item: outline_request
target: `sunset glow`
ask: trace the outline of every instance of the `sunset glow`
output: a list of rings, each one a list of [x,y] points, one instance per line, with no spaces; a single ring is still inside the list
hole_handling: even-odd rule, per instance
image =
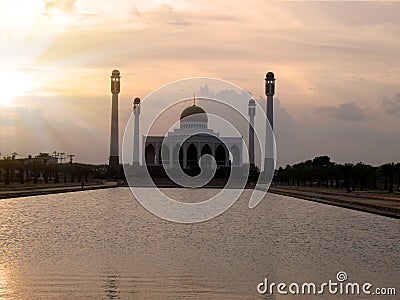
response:
[[[22,0],[3,3],[0,13],[0,59],[1,115],[15,115],[14,107],[25,107],[30,114],[37,110],[44,112],[43,118],[78,127],[78,132],[92,132],[92,136],[99,136],[95,148],[100,150],[93,154],[84,149],[70,149],[87,161],[104,161],[106,157],[110,109],[109,74],[115,67],[121,71],[122,83],[120,98],[121,128],[126,125],[134,97],[144,98],[148,93],[169,82],[189,77],[206,76],[227,80],[251,92],[254,97],[264,101],[264,78],[266,70],[273,70],[277,77],[277,116],[277,133],[281,162],[293,162],[315,154],[308,146],[315,135],[324,140],[327,133],[351,144],[354,149],[371,149],[362,159],[373,161],[379,143],[371,141],[373,136],[393,141],[400,141],[399,132],[394,130],[399,119],[400,104],[396,97],[399,92],[400,70],[398,55],[400,47],[399,32],[400,3],[379,1],[357,2],[328,2],[232,1],[228,5],[218,1],[149,1],[118,1],[110,5],[110,1],[68,0]],[[331,140],[317,145],[319,153],[328,153],[343,161],[356,159],[339,148],[331,150]],[[22,144],[6,142],[1,144],[2,152],[34,152],[40,148],[34,145],[21,151]],[[357,118],[348,123],[339,122],[341,113],[351,115],[355,111],[341,111],[349,107],[355,109]],[[293,134],[299,145],[295,153],[288,151],[293,146],[284,138]],[[75,133],[66,128],[58,128],[73,142]],[[389,158],[394,156],[397,145],[384,150]],[[14,126],[19,140],[27,139],[24,133]],[[3,116],[0,126],[6,122]]]
[[[9,72],[0,72],[0,79],[2,90],[0,97],[0,105],[8,105],[10,104],[19,97],[23,96],[31,90],[36,84],[35,79],[21,72],[15,72],[11,71]]]

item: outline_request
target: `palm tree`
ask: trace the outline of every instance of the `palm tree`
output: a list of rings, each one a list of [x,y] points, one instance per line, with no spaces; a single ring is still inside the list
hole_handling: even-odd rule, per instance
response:
[[[18,172],[19,170],[19,178],[20,184],[24,184],[24,178],[25,180],[24,176],[25,170],[26,169],[24,165],[24,160],[20,160],[22,161],[19,161]]]
[[[335,181],[335,187],[338,189],[340,187],[340,183],[341,175],[342,175],[341,171],[343,168],[343,166],[339,164],[334,164],[330,169],[331,175],[332,177]]]
[[[314,158],[312,162],[313,166],[315,169],[315,174],[317,178],[318,186],[319,188],[320,186],[322,181],[324,181],[326,186],[327,180],[327,174],[326,170],[331,166],[330,157],[325,155],[326,156],[319,156]]]
[[[10,157],[6,157],[4,158],[5,174],[5,184],[8,185],[10,184],[10,173],[11,163],[11,159]]]
[[[361,191],[363,191],[367,184],[367,181],[370,176],[372,173],[372,167],[360,162],[361,163],[358,163],[354,166],[353,171],[355,181],[357,182]]]
[[[372,187],[374,190],[377,189],[377,176],[379,169],[379,167],[372,167],[371,165],[372,179]]]
[[[392,161],[392,163],[387,163],[381,166],[380,168],[385,177],[385,191],[387,188],[389,193],[393,193],[393,182],[395,170],[395,165]]]
[[[35,160],[34,160],[31,165],[31,170],[33,171],[34,177],[34,182],[35,184],[38,183],[38,179],[39,175],[41,172],[42,168],[42,164],[39,162]]]
[[[355,166],[351,163],[347,163],[342,166],[341,174],[342,173],[343,175],[345,188],[349,189],[352,187],[352,183],[351,179],[353,174],[353,166]]]

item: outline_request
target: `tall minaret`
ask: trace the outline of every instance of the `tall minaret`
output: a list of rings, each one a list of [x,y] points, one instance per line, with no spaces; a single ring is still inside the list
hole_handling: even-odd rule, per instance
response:
[[[273,176],[274,168],[274,150],[273,127],[273,97],[275,93],[275,82],[274,73],[268,72],[265,79],[265,93],[267,97],[267,118],[272,131],[270,131],[268,127],[268,123],[267,122],[266,133],[265,156],[265,167],[264,171],[268,173],[268,172],[272,172],[272,174],[267,174],[267,176]]]
[[[140,98],[135,98],[133,104],[134,117],[135,121],[134,126],[134,138],[133,157],[133,165],[135,166],[139,166],[139,125],[140,105]]]
[[[250,120],[249,127],[249,156],[250,168],[252,168],[255,166],[254,149],[254,121],[256,104],[254,99],[250,99],[249,101],[248,108],[248,112]]]
[[[118,95],[120,91],[120,77],[121,79],[120,73],[117,69],[112,71],[111,82],[112,103],[111,124],[111,128],[110,149],[109,166],[110,170],[115,171],[119,170],[119,146],[118,115]]]
[[[274,73],[270,72],[269,71],[266,75],[265,82],[266,80],[265,89],[265,93],[267,97],[267,117],[271,127],[273,130],[273,97],[275,93],[275,82]]]

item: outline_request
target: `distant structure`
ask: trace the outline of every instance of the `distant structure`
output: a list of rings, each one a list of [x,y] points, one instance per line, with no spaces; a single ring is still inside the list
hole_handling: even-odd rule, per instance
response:
[[[110,171],[119,171],[119,145],[118,114],[118,95],[120,91],[120,77],[121,79],[120,73],[117,69],[112,71],[111,80],[112,106],[111,121],[111,127],[110,148],[109,167]]]
[[[139,166],[139,126],[140,106],[140,98],[135,98],[133,103],[134,119],[135,123],[134,124],[134,136],[133,155],[133,165],[135,166]]]
[[[70,155],[66,155],[70,158],[70,164],[74,163],[73,162],[73,157],[75,157],[75,155],[73,154],[68,154]]]
[[[269,71],[266,75],[266,79],[265,91],[267,98],[267,117],[271,127],[273,130],[273,97],[275,93],[275,82],[274,73],[270,72]]]
[[[0,182],[4,182],[7,184],[18,181],[22,183],[26,181],[44,181],[47,175],[55,177],[54,170],[53,172],[49,170],[50,166],[56,166],[59,162],[59,158],[53,154],[53,156],[48,153],[41,153],[33,157],[30,155],[26,157],[22,158],[17,158],[18,153],[13,153],[12,155],[4,157],[3,159],[0,159]]]
[[[265,79],[265,93],[267,97],[267,118],[272,131],[270,131],[268,127],[268,122],[266,125],[266,132],[265,155],[265,167],[264,171],[269,171],[273,172],[274,168],[274,155],[273,150],[274,152],[273,127],[273,97],[275,93],[275,80],[274,73],[268,72]]]
[[[194,97],[193,104],[185,108],[180,115],[180,127],[172,131],[168,132],[167,136],[143,136],[143,158],[147,166],[160,166],[163,164],[168,168],[176,168],[179,166],[185,170],[195,168],[199,166],[199,160],[201,156],[207,154],[212,155],[215,159],[217,169],[231,166],[238,167],[242,166],[242,137],[221,137],[219,133],[208,127],[208,117],[206,111],[196,104],[196,100]],[[181,146],[180,144],[181,138],[189,136]],[[139,134],[135,129],[135,134]]]
[[[254,121],[256,106],[255,99],[250,99],[252,100],[249,100],[248,108],[248,112],[250,120],[249,127],[249,157],[250,167],[254,167],[255,166],[254,147]]]

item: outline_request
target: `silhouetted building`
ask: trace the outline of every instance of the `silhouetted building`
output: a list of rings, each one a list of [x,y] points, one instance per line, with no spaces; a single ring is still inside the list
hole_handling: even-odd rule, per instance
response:
[[[111,82],[112,104],[111,121],[111,125],[110,148],[109,167],[111,171],[115,171],[119,170],[119,141],[118,118],[118,95],[120,91],[120,77],[121,79],[120,73],[117,69],[112,71]]]
[[[138,166],[139,164],[139,126],[140,106],[140,99],[135,97],[133,105],[134,117],[134,138],[133,157],[133,165]]]
[[[265,93],[267,97],[267,109],[266,109],[268,121],[266,125],[266,132],[265,155],[265,171],[272,172],[274,171],[275,162],[274,161],[274,148],[273,125],[273,99],[275,92],[275,80],[274,73],[268,72],[265,79]],[[270,177],[274,175],[269,174]],[[268,127],[270,126],[271,130]]]
[[[255,162],[254,143],[254,120],[256,107],[256,103],[254,99],[250,99],[252,100],[249,100],[248,108],[249,120],[249,159],[250,165],[254,167],[255,166]]]
[[[221,167],[234,166],[242,166],[242,138],[238,137],[221,137],[219,133],[208,127],[208,119],[207,114],[204,109],[194,104],[184,109],[180,116],[180,128],[168,132],[167,136],[143,136],[143,158],[147,166],[158,166],[163,163],[162,158],[163,156],[165,168],[175,168],[179,165],[184,169],[190,169],[198,166],[199,160],[202,155],[207,154],[212,155],[215,159],[217,165],[217,169]],[[139,134],[136,130],[134,134]],[[188,135],[190,137],[185,140]],[[165,145],[162,147],[163,141]]]
[[[46,167],[58,164],[58,158],[47,153],[41,153],[34,157],[30,156],[23,158],[17,158],[13,155],[0,160],[0,182],[4,181],[7,176],[12,180],[20,177],[28,179],[33,179],[34,175],[36,176],[37,180],[42,181],[44,180],[44,174]]]

